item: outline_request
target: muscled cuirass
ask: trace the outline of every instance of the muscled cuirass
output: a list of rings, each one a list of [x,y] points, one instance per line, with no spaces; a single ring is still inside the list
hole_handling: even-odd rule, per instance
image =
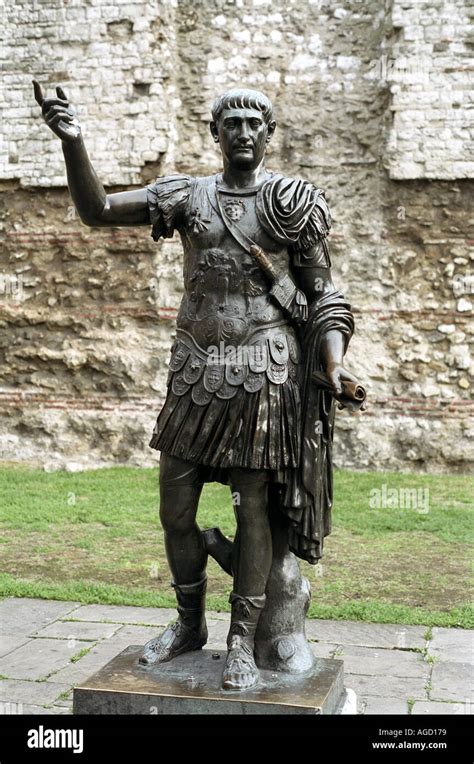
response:
[[[211,219],[203,231],[183,230],[181,234],[184,252],[184,294],[177,322],[179,328],[187,330],[203,348],[221,343],[234,345],[243,342],[254,329],[285,319],[280,308],[269,294],[270,286],[269,280],[250,254],[237,242],[224,223],[215,202]],[[263,229],[257,219],[255,207],[255,189],[237,192],[220,191],[222,208],[248,237],[264,249],[271,257],[273,263],[282,271],[288,271],[289,261],[287,249],[273,241]],[[216,187],[213,183],[208,190],[211,202],[215,200]]]
[[[169,381],[175,394],[182,395],[193,387],[193,401],[202,405],[208,402],[214,394],[222,398],[231,398],[241,384],[250,392],[255,392],[263,386],[265,376],[275,384],[282,384],[290,376],[295,376],[299,350],[294,331],[282,309],[270,294],[271,283],[254,259],[235,238],[224,223],[220,209],[234,222],[248,239],[260,246],[269,256],[277,273],[289,273],[289,250],[271,238],[262,227],[257,217],[255,205],[256,189],[234,191],[222,190],[213,182],[206,189],[211,211],[204,225],[196,227],[194,218],[185,221],[180,231],[184,253],[184,292],[177,320],[177,338],[172,350]],[[220,205],[215,197],[220,193]]]

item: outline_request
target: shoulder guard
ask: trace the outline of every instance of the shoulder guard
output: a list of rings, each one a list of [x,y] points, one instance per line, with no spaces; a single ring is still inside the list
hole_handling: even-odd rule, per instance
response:
[[[331,224],[331,218],[328,206],[323,191],[307,181],[276,175],[262,185],[257,195],[256,206],[259,221],[270,236],[280,243],[291,247],[293,251],[301,251],[306,250],[322,240],[328,235]]]
[[[156,241],[161,237],[169,238],[173,236],[174,230],[179,224],[180,218],[188,202],[192,180],[192,176],[182,175],[173,175],[157,179],[154,184],[147,187],[147,198],[152,229],[152,237]]]

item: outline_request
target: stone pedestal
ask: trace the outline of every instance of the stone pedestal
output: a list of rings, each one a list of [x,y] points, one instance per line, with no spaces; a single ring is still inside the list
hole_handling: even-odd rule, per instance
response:
[[[84,683],[74,689],[73,709],[75,714],[308,714],[333,714],[339,711],[344,699],[342,660],[316,659],[310,671],[299,675],[262,671],[259,686],[245,692],[226,691],[221,689],[221,679],[226,652],[207,650],[197,651],[177,657],[171,662],[151,667],[139,666],[138,658],[144,648],[131,645]]]

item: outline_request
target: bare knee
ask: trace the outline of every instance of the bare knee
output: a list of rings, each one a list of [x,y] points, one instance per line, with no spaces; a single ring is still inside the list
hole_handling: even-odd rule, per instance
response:
[[[160,521],[166,533],[173,533],[186,534],[194,528],[200,495],[202,488],[196,465],[163,453],[160,460]]]
[[[162,501],[160,508],[160,521],[165,532],[172,533],[181,533],[185,534],[193,529],[195,525],[197,507],[193,506],[180,506],[177,501],[168,502]]]

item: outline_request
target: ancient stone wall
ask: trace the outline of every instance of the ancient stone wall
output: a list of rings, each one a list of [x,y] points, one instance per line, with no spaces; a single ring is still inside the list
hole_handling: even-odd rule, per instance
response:
[[[335,281],[352,302],[358,326],[346,363],[369,385],[371,402],[365,416],[338,415],[336,459],[344,467],[464,471],[471,455],[474,430],[468,420],[471,360],[473,281],[469,257],[469,220],[472,216],[472,175],[465,129],[469,108],[466,78],[469,37],[467,1],[394,0],[393,6],[383,0],[309,1],[224,0],[140,2],[7,0],[7,45],[2,48],[0,171],[2,242],[0,270],[0,459],[37,461],[49,467],[123,463],[154,464],[158,457],[146,445],[164,394],[167,362],[182,285],[179,238],[155,244],[146,228],[88,229],[77,219],[67,193],[60,144],[41,121],[29,82],[34,74],[50,94],[58,82],[78,107],[87,146],[99,175],[110,191],[141,186],[171,171],[206,175],[219,169],[219,157],[207,129],[213,96],[238,83],[262,89],[275,101],[278,128],[267,159],[269,168],[308,179],[326,189],[334,219],[330,245]],[[421,91],[413,74],[418,63],[425,79]],[[429,8],[440,2],[436,19]],[[447,13],[451,25],[437,23]]]
[[[388,168],[391,178],[400,180],[418,178],[449,179],[472,178],[474,173],[474,142],[472,138],[472,111],[474,99],[472,86],[474,30],[471,21],[474,16],[474,6],[465,0],[395,0],[391,17],[392,33],[388,48],[390,52],[381,62],[390,85],[393,119],[387,147]]]

